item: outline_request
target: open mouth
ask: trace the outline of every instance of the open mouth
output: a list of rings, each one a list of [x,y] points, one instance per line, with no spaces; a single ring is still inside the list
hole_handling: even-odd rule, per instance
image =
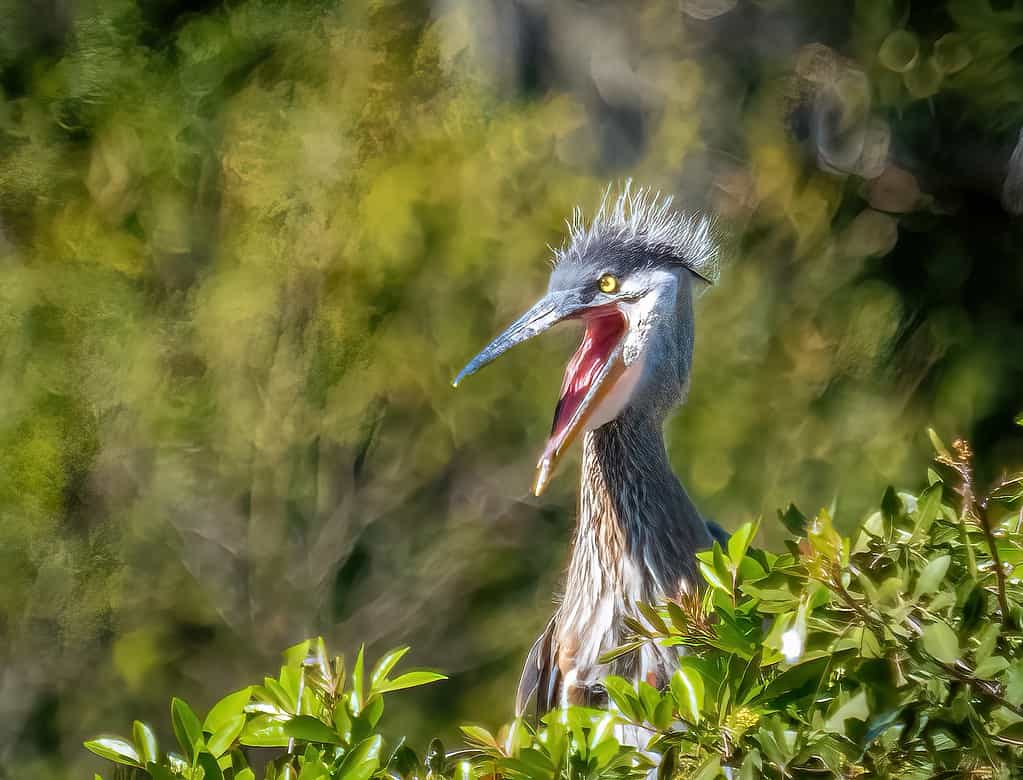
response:
[[[617,304],[594,305],[577,290],[550,291],[481,351],[457,374],[452,383],[456,387],[465,379],[493,361],[513,347],[568,319],[580,319],[586,324],[582,342],[566,368],[551,433],[537,467],[533,493],[539,496],[548,482],[561,455],[566,451],[580,431],[598,427],[614,418],[627,401],[641,375],[642,360],[633,360],[628,368],[622,358],[624,339],[628,328],[626,316]]]
[[[534,493],[538,496],[545,486],[561,453],[565,451],[593,415],[602,398],[618,378],[611,375],[621,370],[620,348],[627,326],[625,317],[616,306],[607,306],[588,310],[581,317],[585,323],[585,331],[580,345],[566,367],[559,400],[555,410],[551,434],[538,464]]]

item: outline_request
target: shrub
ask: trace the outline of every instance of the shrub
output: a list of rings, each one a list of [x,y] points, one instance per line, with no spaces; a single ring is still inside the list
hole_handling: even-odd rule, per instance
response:
[[[377,731],[386,693],[443,679],[441,674],[420,671],[390,676],[407,649],[388,652],[366,675],[361,651],[348,675],[342,658],[329,656],[322,640],[310,640],[288,650],[278,677],[225,696],[201,721],[181,699],[172,701],[171,714],[180,754],[161,752],[149,727],[136,721],[132,740],[104,737],[85,744],[90,750],[121,765],[119,772],[168,778],[255,780],[247,758],[251,748],[277,749],[265,772],[266,780],[367,780],[372,777],[429,778],[643,778],[654,770],[660,778],[857,777],[1017,777],[1023,766],[1023,588],[1014,568],[1023,561],[1023,474],[1003,479],[990,491],[977,489],[969,446],[959,441],[949,450],[933,436],[937,454],[926,488],[916,496],[887,490],[879,507],[850,538],[837,533],[828,510],[809,520],[793,506],[778,517],[793,535],[780,555],[750,547],[757,524],[740,527],[725,547],[718,545],[698,557],[707,586],[699,596],[659,605],[638,605],[644,619],[629,621],[630,639],[605,658],[633,652],[649,641],[687,648],[666,691],[614,677],[606,680],[612,711],[571,708],[551,713],[536,723],[516,719],[496,735],[476,726],[462,727],[469,747],[447,754],[436,739],[422,759],[404,741],[387,748]],[[625,735],[640,736],[641,751],[622,742]]]

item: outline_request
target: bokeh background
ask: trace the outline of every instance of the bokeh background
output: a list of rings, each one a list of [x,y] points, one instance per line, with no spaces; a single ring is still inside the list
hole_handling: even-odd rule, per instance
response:
[[[543,499],[529,498],[532,466],[548,429],[563,367],[578,335],[571,328],[519,349],[454,392],[449,383],[459,366],[544,289],[550,252],[573,205],[593,208],[607,182],[628,177],[675,195],[681,205],[718,214],[732,236],[720,284],[699,299],[697,356],[690,399],[667,429],[674,464],[702,510],[729,528],[763,514],[762,545],[782,539],[773,512],[793,500],[807,512],[834,503],[841,525],[852,526],[889,485],[919,487],[928,457],[927,427],[972,438],[985,473],[1022,462],[1023,352],[1023,150],[1023,3],[1010,1],[540,0],[0,0],[0,777],[83,778],[96,766],[80,741],[146,718],[167,735],[167,699],[177,693],[199,708],[274,667],[282,647],[320,632],[342,651],[413,644],[412,661],[449,671],[452,681],[408,695],[387,717],[392,733],[453,738],[456,723],[505,721],[524,652],[551,612],[572,530],[577,461],[568,462]]]

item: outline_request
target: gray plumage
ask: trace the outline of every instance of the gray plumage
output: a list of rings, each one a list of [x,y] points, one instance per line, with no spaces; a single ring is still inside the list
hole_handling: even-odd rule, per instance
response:
[[[662,418],[632,410],[623,417],[587,434],[583,444],[583,462],[579,513],[563,597],[556,614],[529,654],[520,681],[516,705],[518,715],[525,711],[534,691],[539,714],[565,703],[603,705],[600,681],[607,673],[646,681],[658,687],[666,684],[677,664],[676,651],[651,645],[606,665],[599,664],[599,655],[623,643],[628,637],[622,618],[627,615],[643,621],[635,602],[653,603],[689,592],[699,581],[694,553],[711,545],[712,535],[670,467],[661,432]]]
[[[693,301],[696,290],[717,279],[719,250],[711,220],[674,211],[671,199],[627,184],[615,195],[609,187],[593,219],[586,223],[577,209],[569,226],[569,241],[557,251],[547,294],[470,362],[455,380],[455,384],[519,343],[567,319],[582,319],[588,327],[582,345],[567,370],[550,440],[538,467],[537,494],[575,433],[582,430],[583,452],[578,517],[564,591],[556,613],[531,649],[519,685],[516,707],[521,714],[532,696],[540,713],[564,704],[603,704],[602,678],[611,673],[663,686],[677,667],[677,650],[651,645],[603,665],[598,658],[627,639],[626,615],[642,620],[635,602],[652,603],[684,596],[698,586],[696,552],[722,536],[721,528],[709,529],[671,469],[662,434],[665,418],[686,396],[694,345]]]

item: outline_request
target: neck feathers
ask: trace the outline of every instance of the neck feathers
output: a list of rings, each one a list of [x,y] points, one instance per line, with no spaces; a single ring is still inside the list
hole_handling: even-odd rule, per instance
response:
[[[584,443],[580,510],[564,597],[558,616],[559,665],[563,674],[573,671],[580,681],[600,679],[599,655],[624,641],[623,615],[637,616],[636,601],[653,602],[678,596],[692,589],[697,581],[695,552],[710,545],[708,529],[669,466],[659,419],[626,415],[586,435]],[[613,671],[631,675],[641,670],[661,682],[671,663],[668,653],[648,648],[641,659],[622,662],[629,665]]]
[[[691,586],[696,570],[695,552],[710,545],[710,538],[704,522],[670,467],[659,420],[627,412],[621,418],[585,435],[579,520],[576,543],[577,549],[587,536],[593,539],[592,551],[601,569],[609,573],[622,568],[623,563],[631,564],[651,597],[675,597],[680,587]],[[573,559],[578,555],[586,551],[576,550]]]

